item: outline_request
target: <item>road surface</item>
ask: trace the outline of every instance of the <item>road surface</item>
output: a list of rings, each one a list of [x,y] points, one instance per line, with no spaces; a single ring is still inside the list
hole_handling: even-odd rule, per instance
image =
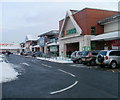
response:
[[[47,61],[39,60],[35,58],[16,55],[10,55],[10,57],[7,57],[9,63],[13,64],[15,69],[19,74],[18,79],[10,82],[3,83],[2,88],[2,92],[3,98],[117,98],[118,96],[118,74],[117,72],[113,72],[98,70],[92,68],[92,69],[85,67],[85,65],[80,64],[76,64],[70,63],[72,64],[67,64],[55,63]]]

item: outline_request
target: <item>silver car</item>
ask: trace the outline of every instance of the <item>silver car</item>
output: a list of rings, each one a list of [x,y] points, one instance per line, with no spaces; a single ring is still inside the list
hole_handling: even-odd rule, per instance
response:
[[[107,65],[111,68],[117,68],[118,65],[120,65],[120,50],[101,50],[98,54],[96,59],[96,63],[99,65],[103,65],[101,66]]]

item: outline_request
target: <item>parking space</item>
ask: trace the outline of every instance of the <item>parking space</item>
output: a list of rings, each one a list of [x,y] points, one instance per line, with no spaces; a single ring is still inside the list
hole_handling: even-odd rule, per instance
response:
[[[117,67],[119,68],[113,69],[112,69],[107,66],[102,67],[98,65],[92,66],[90,66],[82,64],[78,64],[72,63],[74,64],[70,64],[70,66],[78,68],[86,68],[98,70],[103,71],[116,72],[120,72],[120,66]]]

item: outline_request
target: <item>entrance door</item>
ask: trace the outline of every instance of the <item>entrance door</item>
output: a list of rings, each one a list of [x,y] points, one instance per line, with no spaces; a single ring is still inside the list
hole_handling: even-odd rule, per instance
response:
[[[79,51],[79,42],[75,42],[77,43],[72,43],[66,44],[66,55],[69,56],[70,56],[72,52],[77,51]]]

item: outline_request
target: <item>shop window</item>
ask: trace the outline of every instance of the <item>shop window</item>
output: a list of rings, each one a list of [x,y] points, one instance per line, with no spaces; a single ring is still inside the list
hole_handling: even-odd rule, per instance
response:
[[[91,35],[96,35],[96,28],[97,27],[93,26],[91,28]]]
[[[91,49],[94,50],[96,49],[96,42],[92,41],[91,44]]]

